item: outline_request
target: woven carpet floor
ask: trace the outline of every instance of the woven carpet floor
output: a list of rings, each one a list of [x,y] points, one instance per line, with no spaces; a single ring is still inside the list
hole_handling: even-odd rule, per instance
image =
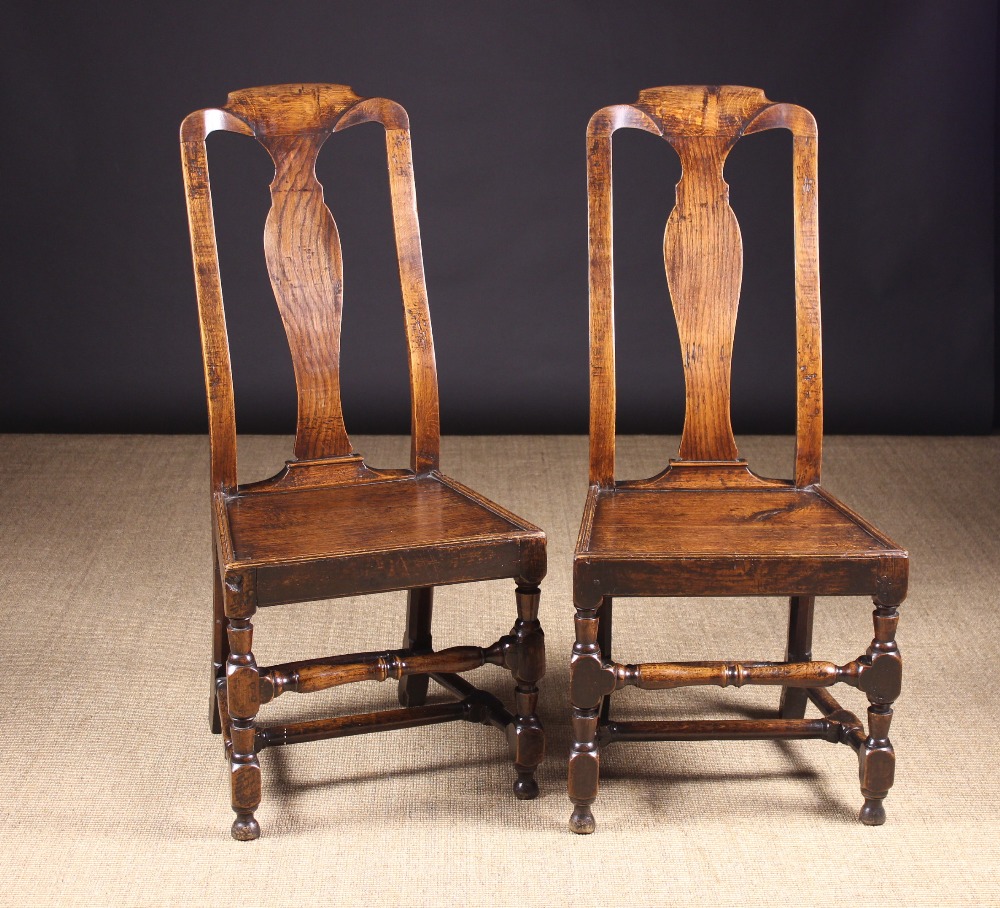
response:
[[[578,838],[567,831],[568,659],[572,639],[570,562],[586,489],[586,441],[575,437],[448,438],[443,445],[444,470],[548,531],[550,568],[541,599],[550,662],[540,704],[550,743],[538,801],[516,802],[504,740],[495,730],[458,723],[264,751],[263,837],[251,845],[233,842],[223,746],[207,729],[211,557],[207,492],[207,442],[197,437],[1,436],[0,690],[4,748],[0,761],[0,903],[14,905],[265,905],[551,906],[602,903],[636,905],[1000,905],[1000,743],[995,677],[1000,653],[1000,438],[829,438],[823,484],[911,551],[911,580],[898,635],[906,666],[892,731],[899,766],[884,828],[861,827],[856,757],[848,748],[817,741],[616,745],[605,751],[596,835]],[[786,613],[782,600],[645,600],[616,602],[616,657],[626,660],[783,657]],[[255,648],[260,664],[400,645],[406,597],[394,594],[285,607],[258,613]],[[515,614],[512,583],[441,588],[435,604],[435,645],[486,644],[508,630]],[[704,689],[682,692],[623,691],[614,702],[621,717],[758,716],[777,706],[777,688]],[[843,662],[861,654],[871,638],[870,601],[832,598],[817,604],[815,656]],[[263,718],[306,717],[395,705],[395,685],[361,684],[309,696],[289,695],[266,707]],[[621,439],[619,476],[652,475],[676,449],[676,438]],[[291,454],[288,438],[251,437],[241,441],[241,480],[262,478]],[[782,438],[748,438],[741,451],[759,473],[789,475],[792,443]],[[408,439],[376,436],[355,441],[374,466],[405,465]],[[510,677],[489,665],[472,677],[507,698]],[[862,714],[864,696],[839,686],[844,705]]]

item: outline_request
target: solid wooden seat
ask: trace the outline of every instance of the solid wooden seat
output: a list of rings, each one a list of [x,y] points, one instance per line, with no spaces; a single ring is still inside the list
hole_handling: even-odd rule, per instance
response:
[[[214,625],[210,706],[211,729],[222,735],[231,768],[232,835],[239,840],[257,839],[261,829],[254,815],[261,799],[260,749],[300,742],[456,721],[489,725],[506,734],[516,773],[513,793],[522,800],[538,795],[534,772],[544,756],[544,734],[537,716],[538,682],[544,674],[544,638],[538,618],[539,586],[547,566],[543,532],[439,472],[440,439],[437,377],[418,226],[408,117],[401,106],[383,98],[362,98],[344,85],[292,84],[231,92],[224,107],[195,111],[181,125],[181,141],[208,402],[215,568]],[[314,171],[317,154],[333,133],[370,121],[384,126],[391,200],[409,357],[412,444],[409,469],[374,470],[354,451],[343,422],[339,373],[343,278],[339,233]],[[272,205],[264,229],[264,251],[274,294],[289,343],[299,402],[293,458],[270,480],[238,484],[233,385],[206,154],[206,136],[217,129],[255,137],[273,158]],[[346,654],[259,668],[252,653],[253,616],[259,607],[393,590],[408,591],[407,623],[401,650]],[[488,645],[433,650],[431,628],[434,586],[499,578],[515,580],[516,619],[510,632]],[[401,709],[273,725],[257,721],[259,708],[286,692],[310,693],[345,683],[397,679]],[[473,686],[460,674],[487,664],[509,669],[514,679],[514,711],[508,711],[497,697]],[[426,704],[430,679],[455,699],[451,702]]]
[[[906,559],[906,553],[844,505],[815,486],[804,490],[790,486],[758,489],[590,489],[585,512],[591,518],[584,525],[575,556],[575,571],[584,587],[597,569],[602,575],[602,590],[607,595],[641,595],[654,571],[659,595],[697,596],[726,595],[736,582],[745,583],[748,595],[804,595],[815,587],[817,574],[822,573],[828,594],[875,595],[879,577],[885,573],[885,559]]]
[[[422,476],[407,473],[387,479],[283,491],[246,490],[223,500],[233,552],[232,568],[255,568],[258,606],[288,601],[285,578],[294,571],[299,596],[304,600],[398,589],[402,577],[407,587],[516,577],[521,564],[544,558],[544,532],[437,472]],[[427,554],[437,549],[448,552],[443,564],[427,560]],[[313,581],[306,587],[301,574],[307,564]],[[345,521],[345,514],[358,516]]]
[[[615,742],[780,738],[816,738],[849,745],[858,754],[863,804],[859,819],[872,826],[886,821],[883,802],[893,781],[894,752],[888,737],[893,702],[899,694],[902,663],[894,637],[908,576],[907,553],[819,486],[822,440],[822,388],[817,222],[816,123],[805,108],[769,101],[760,90],[736,86],[675,86],[644,90],[636,103],[603,108],[588,126],[591,382],[590,487],[574,559],[575,642],[571,664],[574,738],[569,767],[570,827],[576,833],[593,833],[601,748]],[[666,139],[681,158],[682,174],[664,236],[664,265],[680,341],[685,380],[686,412],[678,458],[650,480],[617,480],[615,472],[615,423],[616,411],[610,138],[619,127],[640,129]],[[797,358],[797,417],[794,479],[778,480],[756,476],[739,456],[730,420],[730,374],[742,274],[742,241],[722,169],[732,147],[741,137],[776,127],[792,132]],[[613,598],[655,596],[779,596],[791,597],[785,662],[736,661],[627,664],[611,660]],[[655,690],[702,685],[768,684],[783,687],[776,719],[616,722],[611,719],[611,694],[626,686]],[[863,655],[843,665],[812,660],[812,627],[816,596],[869,595],[875,603],[873,640]],[[869,701],[867,734],[859,718],[841,707],[826,688],[842,682],[863,690]],[[817,706],[822,718],[805,719],[807,701]]]

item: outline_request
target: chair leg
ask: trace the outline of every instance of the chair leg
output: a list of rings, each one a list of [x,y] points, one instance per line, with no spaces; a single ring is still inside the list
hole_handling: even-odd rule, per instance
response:
[[[404,649],[415,654],[430,652],[432,648],[431,627],[433,603],[433,587],[424,587],[410,590],[408,594],[407,622],[403,645]],[[398,681],[398,699],[401,706],[412,707],[424,705],[427,696],[429,679],[427,674],[406,676]]]
[[[515,681],[515,722],[507,728],[517,774],[513,789],[517,798],[524,800],[536,798],[539,792],[534,773],[544,757],[544,732],[537,714],[538,684],[545,672],[544,634],[537,617],[541,590],[535,585],[519,581],[516,591],[517,618],[511,633],[516,638],[515,650],[508,662]]]
[[[229,651],[227,632],[227,625],[224,608],[224,595],[219,569],[217,553],[213,559],[213,575],[214,579],[213,594],[213,642],[209,707],[209,714],[210,729],[213,734],[221,734],[221,719],[219,712],[217,691],[220,681],[224,678]]]
[[[259,673],[252,651],[252,626],[250,618],[256,609],[238,601],[231,601],[227,603],[229,654],[226,669],[227,708],[231,727],[231,801],[236,817],[232,825],[232,835],[236,840],[246,841],[259,838],[261,829],[253,814],[261,801],[261,771],[255,749],[256,717],[260,704]],[[235,591],[240,592],[238,580]]]
[[[598,629],[598,643],[600,647],[601,656],[604,663],[609,663],[612,658],[612,616],[613,602],[612,597],[604,597],[600,609]],[[611,695],[605,697],[601,706],[600,717],[600,724],[605,724],[609,719],[610,715]]]
[[[578,669],[584,661],[601,661],[601,650],[598,642],[599,622],[599,610],[606,600],[602,600],[596,608],[577,605],[575,620],[576,639],[571,666],[571,700],[573,708],[572,726],[573,738],[569,760],[568,794],[575,807],[569,821],[569,829],[576,834],[589,834],[594,832],[596,823],[591,807],[598,794],[600,753],[598,734],[601,700],[587,689],[585,673]]]
[[[877,602],[874,614],[874,639],[864,658],[870,662],[875,680],[866,690],[870,705],[868,709],[869,734],[859,751],[859,771],[862,793],[865,799],[858,818],[866,825],[882,825],[887,820],[883,802],[893,784],[895,761],[894,750],[888,736],[893,713],[893,703],[900,693],[902,662],[894,637],[898,621],[898,611],[895,606],[885,606]]]
[[[786,661],[792,662],[811,661],[815,596],[797,596],[790,599]],[[805,688],[783,687],[781,694],[779,716],[783,719],[800,719],[804,717],[807,700],[807,693]]]

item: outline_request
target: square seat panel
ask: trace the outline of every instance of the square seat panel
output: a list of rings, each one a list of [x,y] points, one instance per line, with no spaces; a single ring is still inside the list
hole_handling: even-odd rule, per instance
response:
[[[906,584],[906,552],[841,503],[817,487],[789,488],[737,489],[591,489],[575,557],[576,589],[587,596],[835,595],[874,595]]]
[[[545,564],[544,532],[449,478],[436,473],[418,476],[408,473],[402,477],[365,482],[284,490],[249,490],[222,499],[232,548],[231,568],[256,568],[257,603],[263,605],[460,582],[515,577],[527,572],[535,577]],[[303,587],[303,570],[309,574],[310,582]]]

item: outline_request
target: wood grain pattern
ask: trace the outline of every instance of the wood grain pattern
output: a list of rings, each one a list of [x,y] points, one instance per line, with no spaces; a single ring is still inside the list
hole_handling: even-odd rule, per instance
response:
[[[685,491],[616,491],[598,495],[590,553],[668,554],[678,557],[700,554],[809,556],[835,553],[878,556],[895,549],[870,534],[819,495],[806,490],[723,491],[694,489]]]
[[[568,825],[575,833],[593,833],[602,746],[621,741],[818,738],[850,745],[858,754],[864,803],[859,819],[872,826],[885,821],[883,801],[893,781],[894,753],[888,735],[894,701],[900,690],[902,664],[894,638],[898,606],[907,592],[908,556],[903,549],[819,486],[822,456],[822,407],[816,122],[805,108],[769,101],[761,90],[736,86],[670,86],[643,90],[634,104],[605,107],[592,117],[587,131],[590,275],[590,485],[574,557],[575,642],[571,659],[573,729],[568,788],[574,808]],[[618,128],[636,128],[664,138],[680,156],[683,171],[664,233],[665,272],[680,339],[685,379],[686,411],[678,458],[648,479],[617,479],[615,469],[615,351],[611,136]],[[778,480],[757,476],[739,456],[730,418],[731,365],[743,263],[742,241],[724,177],[725,160],[741,137],[776,127],[792,132],[797,360],[797,423],[794,479]],[[611,604],[617,596],[790,596],[787,662],[618,663],[612,660]],[[769,684],[783,688],[778,719],[617,723],[610,720],[611,694],[625,686],[656,690],[703,685]],[[876,602],[875,639],[864,655],[844,665],[812,660],[812,626],[817,596],[864,595]],[[868,732],[822,688],[843,682],[865,691],[870,701]],[[822,709],[824,719],[804,719],[807,699]]]
[[[595,113],[588,128],[588,184],[590,236],[591,366],[591,482],[607,488],[614,485],[615,382],[611,136],[619,128],[637,128],[663,137],[677,152],[683,163],[676,204],[667,220],[664,241],[665,269],[681,342],[686,388],[686,412],[679,457],[683,460],[704,461],[735,460],[738,456],[730,420],[730,380],[733,340],[742,274],[742,242],[723,176],[724,160],[739,137],[767,129],[786,128],[793,133],[797,359],[797,414],[796,485],[805,486],[819,481],[822,441],[822,396],[817,215],[816,126],[811,113],[795,105],[771,103],[760,90],[735,86],[676,86],[643,90],[634,104],[610,106]]]
[[[288,492],[279,496],[255,494],[236,496],[227,503],[236,563],[251,565],[281,561],[302,561],[348,554],[454,543],[484,538],[532,535],[529,531],[479,507],[434,477],[413,478]],[[344,514],[364,510],[380,515],[377,521],[345,521]]]
[[[442,651],[416,654],[405,651],[357,654],[295,662],[263,669],[260,674],[261,703],[269,702],[285,692],[310,693],[322,691],[337,686],[364,681],[400,680],[406,676],[465,672],[489,663],[504,666],[509,655],[516,650],[514,637],[506,637],[487,648],[468,646],[451,647]]]
[[[540,559],[539,552],[544,546],[537,538],[530,540],[493,538],[460,542],[453,545],[426,546],[353,554],[300,562],[278,562],[254,569],[257,579],[257,605],[263,607],[406,589],[519,577],[532,571]]]
[[[587,159],[589,242],[590,400],[590,483],[605,487],[613,486],[615,477],[615,430],[616,408],[614,305],[612,173],[612,135],[619,128],[636,128],[662,135],[658,125],[637,106],[619,105],[599,110],[590,120],[587,131]]]
[[[894,658],[872,658],[870,654],[841,665],[823,661],[794,662],[716,661],[629,664],[612,662],[601,650],[601,659],[592,658],[592,652],[574,662],[575,676],[574,703],[593,709],[615,691],[629,686],[651,691],[696,686],[741,687],[748,684],[810,689],[828,687],[838,683],[844,683],[862,690],[880,704],[890,703],[898,696],[901,676],[899,661]]]
[[[740,230],[728,199],[728,188],[722,176],[724,161],[729,149],[728,138],[698,137],[672,142],[681,157],[683,175],[676,188],[676,204],[667,221],[664,242],[665,269],[679,333],[686,386],[686,413],[679,454],[681,460],[707,461],[736,459],[738,454],[730,422],[730,374],[743,262]]]
[[[351,455],[352,451],[344,424],[340,396],[340,334],[343,297],[343,267],[338,230],[315,174],[316,156],[331,133],[364,122],[380,122],[385,128],[390,187],[410,362],[413,453],[410,468],[420,473],[436,470],[439,456],[439,413],[436,371],[416,209],[408,119],[402,107],[386,99],[363,99],[346,86],[300,84],[247,89],[231,93],[224,107],[196,111],[183,120],[181,141],[209,403],[213,487],[230,493],[237,485],[235,405],[205,143],[211,131],[225,130],[255,137],[267,150],[276,165],[271,189],[272,205],[265,227],[266,261],[292,355],[298,398],[295,455],[301,460]]]
[[[323,200],[323,189],[315,175],[316,158],[327,135],[307,134],[303,136],[265,136],[260,139],[275,161],[275,176],[271,186],[272,206],[265,225],[264,246],[270,279],[292,353],[298,397],[298,417],[294,453],[298,459],[310,459],[350,455],[353,451],[344,425],[340,389],[340,344],[343,298],[343,267],[340,239],[335,220]]]
[[[544,640],[537,616],[539,585],[547,570],[544,532],[439,471],[440,432],[437,375],[419,231],[408,115],[401,106],[385,98],[363,98],[344,85],[294,84],[247,89],[231,93],[224,107],[196,111],[182,122],[181,141],[209,413],[212,518],[216,567],[210,724],[222,734],[231,768],[234,837],[245,841],[261,835],[255,812],[261,800],[261,773],[256,754],[260,748],[462,719],[505,732],[515,773],[513,792],[518,799],[538,796],[534,774],[544,755],[544,733],[537,715],[538,683],[544,673]],[[373,470],[353,448],[344,424],[340,394],[340,357],[344,267],[338,230],[315,171],[317,155],[333,133],[369,121],[383,126],[409,360],[412,436],[410,469]],[[295,458],[267,480],[238,485],[234,396],[205,143],[215,129],[252,136],[267,149],[275,164],[271,206],[264,229],[265,260],[291,352],[298,398]],[[340,655],[259,669],[252,652],[252,618],[259,607],[405,589],[410,602],[404,648],[393,653]],[[430,642],[433,586],[500,578],[516,580],[516,618],[510,633],[489,647],[461,646],[434,653]],[[399,678],[402,709],[267,727],[257,723],[258,709],[286,690],[309,693],[344,683]],[[515,712],[507,711],[496,697],[470,685],[457,675],[488,663],[502,666],[513,675]],[[424,706],[429,680],[434,679],[459,702]]]
[[[742,597],[747,596],[782,597],[817,596],[871,596],[871,589],[888,588],[897,599],[906,593],[905,559],[900,557],[880,559],[832,554],[825,556],[796,557],[759,555],[754,556],[694,555],[684,558],[631,555],[617,557],[602,554],[579,559],[574,566],[575,599],[580,607],[596,607],[605,597],[666,596]]]

